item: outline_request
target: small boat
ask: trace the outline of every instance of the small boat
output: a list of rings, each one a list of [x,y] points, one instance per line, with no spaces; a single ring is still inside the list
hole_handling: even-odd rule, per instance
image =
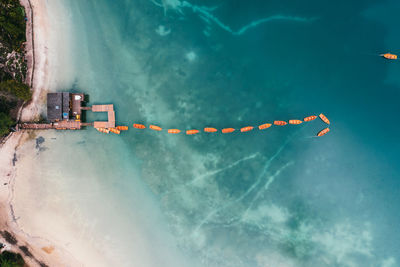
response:
[[[304,122],[307,122],[315,120],[317,117],[318,116],[313,115],[311,116],[309,116],[304,118]]]
[[[173,134],[177,134],[181,132],[179,129],[168,129],[168,133]]]
[[[258,126],[259,130],[263,130],[268,128],[272,126],[272,124],[268,123],[266,123]]]
[[[242,132],[247,132],[253,130],[254,127],[252,126],[246,126],[248,127],[244,127],[239,130]]]
[[[283,126],[287,124],[287,122],[285,121],[274,121],[274,125],[281,126]]]
[[[137,129],[144,129],[147,127],[145,125],[141,124],[133,124],[133,127]]]
[[[384,53],[386,54],[381,54],[380,56],[384,57],[384,58],[392,60],[396,60],[398,56],[394,54],[388,53]]]
[[[100,132],[109,134],[108,133],[110,132],[109,129],[103,128],[97,128],[95,129],[99,131]]]
[[[235,131],[235,129],[233,128],[224,128],[223,130],[222,128],[222,133],[231,133]]]
[[[319,114],[320,119],[327,124],[330,124],[330,122],[328,118],[323,114],[321,114],[323,113]]]
[[[128,126],[117,126],[116,129],[123,131],[124,131],[128,130]]]
[[[199,130],[193,130],[195,129],[191,130],[187,130],[186,133],[188,135],[193,135],[199,133]]]
[[[120,134],[120,130],[119,130],[115,128],[110,128],[109,131],[111,131],[111,132],[116,134]]]
[[[205,127],[207,128],[204,128],[204,132],[213,133],[219,131],[215,128],[209,127]]]
[[[150,125],[149,128],[156,131],[160,131],[163,129],[161,127],[154,125]]]
[[[297,125],[302,123],[304,121],[298,120],[289,120],[289,124]]]
[[[317,136],[320,137],[324,135],[330,131],[330,129],[328,128],[326,128],[324,129],[319,132],[318,132]]]

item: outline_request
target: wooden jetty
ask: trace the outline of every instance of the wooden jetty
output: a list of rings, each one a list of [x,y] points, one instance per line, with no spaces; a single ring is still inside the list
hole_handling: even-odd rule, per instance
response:
[[[54,129],[52,123],[23,123],[19,124],[19,129],[24,129],[39,130],[50,129]]]
[[[114,109],[113,104],[109,104],[107,105],[93,105],[91,110],[93,111],[91,112],[107,112],[108,114],[108,121],[95,121],[94,124],[94,128],[115,128],[115,113]]]

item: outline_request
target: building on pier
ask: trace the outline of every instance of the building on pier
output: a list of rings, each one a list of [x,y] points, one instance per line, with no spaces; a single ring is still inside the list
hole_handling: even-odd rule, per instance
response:
[[[96,128],[103,128],[108,129],[115,128],[115,113],[113,104],[99,105],[93,105],[90,107],[83,106],[85,95],[81,93],[59,92],[55,93],[47,93],[47,123],[30,123],[32,122],[18,124],[18,129],[41,130],[47,129],[68,130],[76,130],[81,129],[86,126],[93,126]],[[92,123],[82,122],[82,111],[103,112],[107,112],[108,117],[108,121],[96,121]]]
[[[70,121],[68,120],[81,121],[81,111],[82,103],[84,100],[84,94],[78,93],[60,92],[55,93],[47,93],[47,118],[49,122]]]

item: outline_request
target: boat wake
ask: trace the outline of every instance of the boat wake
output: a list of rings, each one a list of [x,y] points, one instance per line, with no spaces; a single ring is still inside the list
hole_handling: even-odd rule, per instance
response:
[[[194,5],[189,2],[185,1],[175,0],[164,0],[160,3],[154,0],[151,0],[154,4],[164,9],[165,16],[168,10],[172,10],[180,14],[185,15],[183,9],[191,9],[193,13],[197,14],[207,25],[206,29],[203,33],[207,36],[211,35],[210,34],[211,26],[213,23],[223,30],[233,35],[238,36],[245,34],[249,30],[262,24],[273,21],[278,21],[280,20],[285,21],[302,22],[302,23],[315,21],[318,18],[309,18],[297,16],[286,15],[278,14],[255,20],[251,22],[237,30],[233,30],[230,26],[222,22],[219,18],[212,14],[216,7],[210,7]]]

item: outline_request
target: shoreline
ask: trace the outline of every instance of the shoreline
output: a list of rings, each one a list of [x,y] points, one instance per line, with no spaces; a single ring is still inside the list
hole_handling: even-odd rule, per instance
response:
[[[0,242],[6,245],[4,249],[21,254],[28,266],[63,266],[70,265],[74,261],[74,266],[79,265],[66,251],[45,238],[39,237],[34,237],[25,232],[18,224],[18,218],[15,217],[13,204],[16,173],[17,152],[19,147],[31,138],[30,132],[13,132],[8,135],[0,145]],[[28,20],[26,24],[26,33],[25,56],[27,63],[27,70],[26,81],[32,90],[32,100],[26,104],[22,105],[18,113],[18,120],[25,121],[30,121],[39,117],[40,110],[43,106],[44,99],[43,96],[47,88],[46,81],[48,82],[48,57],[45,44],[47,38],[46,33],[49,34],[46,23],[49,19],[44,2],[27,0],[20,0],[20,4],[25,8],[25,13]],[[35,15],[41,20],[40,25],[34,24],[34,19]],[[44,36],[40,36],[35,29],[37,27],[44,32]],[[45,40],[38,40],[42,45],[35,45],[35,39],[41,37]]]
[[[32,7],[31,0],[20,0],[20,4],[25,8],[25,14],[27,18],[26,29],[26,40],[25,53],[25,57],[27,60],[27,65],[28,65],[26,78],[26,82],[32,89],[33,85],[33,80],[35,69],[35,56],[34,29],[34,22],[33,11]]]

